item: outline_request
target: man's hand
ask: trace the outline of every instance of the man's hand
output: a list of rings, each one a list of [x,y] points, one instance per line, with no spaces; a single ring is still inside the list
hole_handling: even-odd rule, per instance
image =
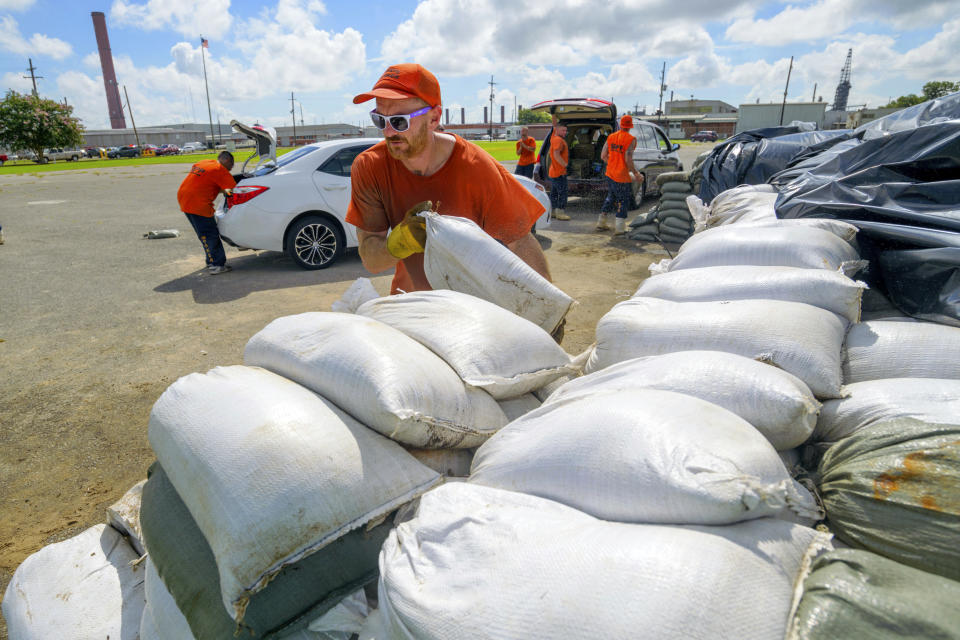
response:
[[[386,249],[394,258],[403,259],[415,253],[420,253],[425,250],[426,234],[425,219],[416,214],[430,210],[433,205],[431,201],[425,201],[413,206],[407,211],[402,221],[388,235],[386,241]]]

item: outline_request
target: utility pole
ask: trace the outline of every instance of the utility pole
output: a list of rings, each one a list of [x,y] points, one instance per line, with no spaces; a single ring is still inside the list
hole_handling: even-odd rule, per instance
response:
[[[214,135],[212,119],[212,114],[210,104],[209,89],[205,65],[205,58],[204,49],[206,49],[208,45],[208,41],[204,39],[201,34],[201,49],[204,78],[208,109],[208,114],[211,136],[211,146],[214,142]]]
[[[301,119],[300,119],[302,129],[304,126],[304,119],[303,114],[302,103],[298,103],[300,110]]]
[[[291,91],[291,111],[293,123],[293,140],[291,146],[296,146],[296,131],[295,102],[294,93],[295,92]]]
[[[491,75],[491,79],[488,84],[490,85],[490,107],[488,125],[489,123],[489,132],[490,140],[493,141],[493,103],[495,95],[494,92],[494,88],[495,84],[493,80],[493,75]]]
[[[663,94],[666,89],[666,85],[664,84],[665,76],[665,60],[662,67],[660,82],[659,99],[657,117],[662,119],[662,102]]]
[[[812,94],[811,102],[816,102],[816,95],[817,83],[815,83],[813,91],[813,96]]]
[[[130,115],[132,125],[134,130],[135,136],[136,144],[139,149],[140,143],[135,123],[134,117],[128,95],[125,85],[123,87],[124,91],[124,95],[126,99],[127,103],[127,108]]]
[[[791,56],[790,63],[788,70],[788,73],[780,115],[780,125],[783,125],[784,114],[785,108],[785,104],[787,97],[789,85],[790,77],[792,70],[793,56]]]
[[[32,80],[32,84],[33,88],[32,93],[34,97],[39,97],[36,84],[36,79],[43,79],[43,76],[36,76],[34,72],[38,69],[32,65],[32,58],[28,58],[29,65],[28,70],[30,74],[29,78]],[[29,76],[21,76],[25,79]]]

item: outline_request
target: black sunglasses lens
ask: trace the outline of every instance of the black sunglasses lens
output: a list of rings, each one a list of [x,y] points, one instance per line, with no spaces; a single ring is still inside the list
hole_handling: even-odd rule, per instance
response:
[[[389,118],[391,126],[398,132],[405,131],[408,127],[408,119],[398,116]]]
[[[375,127],[381,130],[385,129],[386,125],[385,119],[380,114],[371,113],[371,119]]]

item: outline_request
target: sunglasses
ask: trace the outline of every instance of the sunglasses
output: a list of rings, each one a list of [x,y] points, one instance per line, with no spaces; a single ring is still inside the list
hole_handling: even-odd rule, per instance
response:
[[[433,108],[428,106],[409,114],[385,115],[372,111],[370,113],[371,120],[376,128],[380,130],[384,130],[388,122],[393,129],[398,132],[406,131],[410,126],[410,120],[415,117],[427,113]]]

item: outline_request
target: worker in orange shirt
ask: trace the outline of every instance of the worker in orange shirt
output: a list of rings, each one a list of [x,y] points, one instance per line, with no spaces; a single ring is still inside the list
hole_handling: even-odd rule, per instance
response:
[[[568,195],[567,172],[567,166],[569,162],[569,150],[565,138],[567,131],[567,126],[557,124],[553,128],[550,143],[550,163],[548,176],[551,181],[550,197],[551,201],[553,218],[560,220],[570,220],[570,216],[565,213]]]
[[[204,247],[208,274],[220,274],[231,270],[230,266],[226,265],[226,256],[214,216],[213,202],[220,193],[231,195],[236,184],[230,172],[234,165],[233,154],[223,150],[216,160],[203,160],[192,165],[190,171],[179,187],[177,198],[181,210],[186,216]]]
[[[521,175],[532,179],[535,160],[535,153],[536,143],[534,138],[529,135],[529,127],[523,126],[520,132],[520,138],[516,144],[516,153],[519,157],[515,171],[515,175]]]
[[[608,193],[602,205],[596,229],[598,231],[609,230],[608,213],[615,211],[615,235],[622,235],[626,233],[626,218],[632,202],[632,181],[642,181],[643,177],[636,171],[633,162],[633,154],[637,141],[629,132],[633,125],[632,117],[624,114],[619,121],[620,129],[608,137],[601,152],[601,160],[606,163],[606,178]]]
[[[374,125],[383,132],[384,139],[358,156],[351,168],[352,193],[345,220],[358,228],[359,253],[364,267],[373,274],[396,268],[390,293],[407,292],[432,289],[424,273],[425,220],[415,214],[426,200],[442,215],[453,215],[470,219],[503,244],[533,269],[549,280],[550,276],[546,259],[538,242],[530,231],[544,207],[502,165],[477,146],[455,135],[438,131],[442,112],[440,86],[435,76],[420,64],[390,65],[370,91],[356,96],[354,104],[376,99],[376,107],[370,114]]]

